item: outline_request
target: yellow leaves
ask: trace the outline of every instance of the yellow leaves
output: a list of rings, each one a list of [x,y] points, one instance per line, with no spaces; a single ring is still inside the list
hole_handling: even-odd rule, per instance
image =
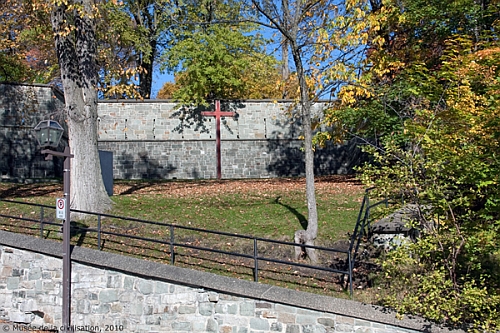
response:
[[[75,27],[73,26],[63,25],[65,26],[59,27],[59,30],[55,31],[55,35],[61,37],[66,37],[70,35],[74,30],[75,32]]]
[[[366,4],[366,2],[362,0],[346,0],[345,2],[345,6],[347,10],[351,10],[353,8],[357,6]]]
[[[329,40],[329,36],[328,33],[325,29],[321,29],[318,34],[319,36],[318,40],[321,42],[322,41],[327,41]]]
[[[341,89],[338,95],[341,102],[343,106],[351,106],[355,104],[359,99],[364,98],[369,98],[373,96],[372,92],[369,88],[362,85],[349,85],[341,88]]]
[[[142,97],[139,92],[139,87],[133,84],[116,84],[118,85],[113,85],[107,88],[104,92],[105,96],[108,97],[112,98],[116,98],[116,96],[129,96],[130,98],[137,99],[141,99],[142,101]],[[126,128],[125,131],[127,130]]]
[[[482,60],[486,58],[489,58],[493,56],[498,57],[500,54],[500,47],[492,47],[494,48],[490,48],[482,50],[477,51],[475,54],[478,59]]]
[[[355,12],[355,18],[364,18],[366,15],[365,10],[364,12],[361,8],[357,7],[354,12]]]
[[[354,92],[351,90],[347,89],[343,89],[339,96],[342,103],[342,104],[347,105],[352,105],[356,103],[356,99],[354,97]]]
[[[68,6],[69,4],[68,0],[52,0],[52,3],[57,6]]]
[[[372,58],[373,64],[372,69],[372,73],[379,77],[381,77],[390,73],[397,72],[405,67],[406,64],[402,61],[398,60],[394,60],[390,58],[382,52],[373,51]]]
[[[384,46],[385,42],[385,40],[383,36],[378,35],[373,39],[372,40],[372,44],[378,46],[380,48],[382,48]]]

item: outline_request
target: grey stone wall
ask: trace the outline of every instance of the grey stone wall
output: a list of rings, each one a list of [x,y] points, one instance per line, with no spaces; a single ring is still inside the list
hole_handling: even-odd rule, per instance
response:
[[[351,301],[316,295],[175,267],[88,249],[75,247],[72,253],[72,323],[77,331],[91,332],[95,331],[152,332],[195,332],[250,333],[274,332],[293,333],[360,332],[370,333],[394,332],[440,332],[445,330],[419,319],[398,320],[390,311]],[[59,327],[61,323],[61,245],[50,241],[0,231],[0,319],[24,324],[28,327]]]
[[[118,140],[182,140],[215,139],[215,121],[214,117],[201,116],[201,112],[205,110],[213,110],[213,105],[209,107],[186,110],[176,108],[176,103],[165,101],[145,100],[147,101],[99,101],[99,141]],[[301,134],[300,127],[300,119],[296,119],[296,113],[290,101],[283,101],[275,102],[266,100],[264,101],[221,101],[221,111],[234,111],[235,117],[223,117],[221,128],[221,138],[246,140],[261,139],[298,139]],[[321,117],[325,103],[317,103],[314,108],[315,117]]]
[[[207,179],[216,177],[216,149],[214,140],[173,140],[169,141],[99,141],[99,149],[107,151],[112,151],[114,160],[114,177],[120,179],[148,178],[171,179]],[[224,140],[221,144],[222,176],[227,179],[234,178],[251,178],[274,177],[301,176],[305,173],[303,160],[302,141],[298,140]],[[352,172],[352,168],[362,162],[362,156],[354,141],[349,144],[343,145],[337,145],[329,144],[326,149],[317,149],[315,156],[315,171],[317,175],[344,174]]]
[[[187,113],[175,109],[175,104],[166,102],[141,101],[125,103],[121,101],[109,102],[104,101],[99,103],[99,148],[114,152],[114,176],[121,179],[136,178],[157,178],[176,179],[216,178],[215,118],[201,116],[202,108],[191,110]],[[223,118],[221,129],[221,144],[222,178],[255,178],[305,175],[304,168],[300,124],[300,120],[295,118],[291,102],[254,101],[236,102],[221,102],[221,111],[232,111],[236,116]],[[315,161],[317,175],[344,174],[352,172],[354,166],[359,165],[363,157],[357,146],[357,142],[353,141],[344,145],[329,144],[325,148],[317,149]],[[315,117],[320,118],[325,104],[319,102],[314,109]]]
[[[142,178],[153,179],[203,179],[216,177],[215,118],[201,116],[202,108],[191,110],[178,109],[171,101],[100,101],[98,110],[99,114],[98,129],[99,149],[113,152],[113,178],[118,179]],[[222,178],[260,178],[304,175],[304,169],[300,123],[296,117],[290,101],[231,101],[221,103],[221,110],[234,112],[235,117],[225,117],[222,121],[221,132]],[[62,113],[64,106],[63,97],[57,89],[42,85],[28,85],[0,84],[0,135],[1,151],[5,158],[0,161],[0,171],[3,178],[14,179],[61,177],[62,162],[55,158],[53,162],[44,161],[30,131],[40,120],[52,118],[63,124]],[[349,173],[364,158],[354,140],[344,145],[331,145],[316,150],[316,175],[342,174]],[[317,103],[314,110],[315,117],[320,119],[325,103]]]

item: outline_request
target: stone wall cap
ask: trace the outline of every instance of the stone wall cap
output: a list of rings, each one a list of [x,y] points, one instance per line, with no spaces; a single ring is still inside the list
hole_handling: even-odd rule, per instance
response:
[[[58,98],[62,101],[64,101],[64,93],[60,88],[55,85],[51,84],[33,83],[21,83],[11,82],[3,81],[5,82],[0,81],[0,85],[15,86],[31,87],[50,88]]]
[[[179,102],[171,99],[104,99],[97,102],[100,103],[159,103],[166,103],[179,104]],[[285,104],[289,104],[296,103],[296,100],[288,99],[280,99],[276,100],[268,99],[246,99],[242,100],[220,100],[224,102],[235,103],[268,103]],[[328,100],[319,100],[314,102],[314,104],[325,104],[332,103],[332,101]]]
[[[73,246],[72,251],[72,260],[81,264],[114,270],[148,279],[153,279],[198,288],[202,288],[231,295],[265,301],[351,317],[394,326],[426,332],[464,332],[460,330],[451,330],[431,323],[421,318],[406,316],[401,320],[396,318],[396,313],[390,309],[354,301],[309,293],[243,280],[218,275],[149,261],[108,252]],[[63,250],[62,243],[4,231],[0,231],[0,244],[9,247],[31,251],[55,257],[62,258]]]

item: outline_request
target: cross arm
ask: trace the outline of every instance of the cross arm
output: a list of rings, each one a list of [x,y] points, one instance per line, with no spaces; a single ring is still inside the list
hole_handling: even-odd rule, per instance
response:
[[[227,116],[231,117],[236,115],[236,113],[234,112],[230,112],[226,111],[222,112],[222,111],[217,112],[211,111],[203,111],[200,113],[204,116],[220,116],[222,117]]]
[[[41,154],[46,154],[54,156],[63,157],[68,157],[73,158],[74,156],[74,155],[69,153],[69,151],[67,152],[66,150],[63,152],[54,151],[49,149],[45,149],[41,151]]]

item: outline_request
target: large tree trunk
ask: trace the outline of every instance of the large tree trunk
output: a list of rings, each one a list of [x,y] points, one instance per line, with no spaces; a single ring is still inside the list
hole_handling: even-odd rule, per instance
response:
[[[291,41],[292,54],[297,71],[300,88],[300,103],[302,126],[304,133],[305,170],[306,180],[306,195],[308,211],[307,230],[299,230],[295,232],[295,242],[306,245],[314,246],[314,242],[317,236],[318,228],[318,218],[315,191],[314,160],[314,153],[312,143],[311,112],[311,103],[305,75],[299,49],[295,42]],[[301,248],[297,247],[295,251],[296,259],[306,255],[312,263],[317,263],[317,256],[315,250],[307,247]]]
[[[315,2],[293,1],[285,0],[281,2],[281,11],[277,11],[273,1],[251,0],[252,4],[255,6],[256,10],[265,16],[266,20],[270,21],[272,26],[276,28],[288,42],[296,69],[299,82],[300,92],[300,107],[304,137],[305,162],[306,184],[306,195],[308,210],[308,218],[306,230],[299,230],[295,232],[295,242],[304,245],[299,246],[295,249],[296,257],[307,256],[313,262],[317,261],[316,253],[314,249],[305,247],[305,245],[313,246],[317,236],[318,226],[318,219],[315,193],[314,174],[314,153],[312,145],[311,110],[312,103],[309,96],[309,92],[306,80],[306,74],[303,67],[301,52],[305,52],[308,42],[299,46],[299,33],[303,44],[308,38],[308,30],[305,26],[301,28],[301,23],[307,23],[309,14],[319,2]],[[269,26],[268,22],[259,24]]]
[[[154,61],[156,54],[157,43],[154,39],[149,43],[151,50],[149,54],[143,54],[140,60],[139,85],[139,91],[142,98],[147,99],[151,99],[152,83],[153,79]]]
[[[77,0],[68,2],[68,6],[62,2],[58,5],[54,5],[52,16],[52,26],[55,36],[55,45],[59,62],[65,98],[65,116],[69,131],[69,142],[71,153],[75,156],[71,160],[71,208],[85,211],[104,212],[111,207],[112,202],[106,192],[102,178],[97,143],[97,77],[95,31],[95,25],[92,17],[94,8],[92,0]],[[76,5],[75,9],[67,10],[69,5]]]
[[[153,74],[153,64],[148,62],[142,62],[140,65],[141,71],[139,74],[139,92],[142,98],[145,99],[150,99],[151,97],[152,84]]]

